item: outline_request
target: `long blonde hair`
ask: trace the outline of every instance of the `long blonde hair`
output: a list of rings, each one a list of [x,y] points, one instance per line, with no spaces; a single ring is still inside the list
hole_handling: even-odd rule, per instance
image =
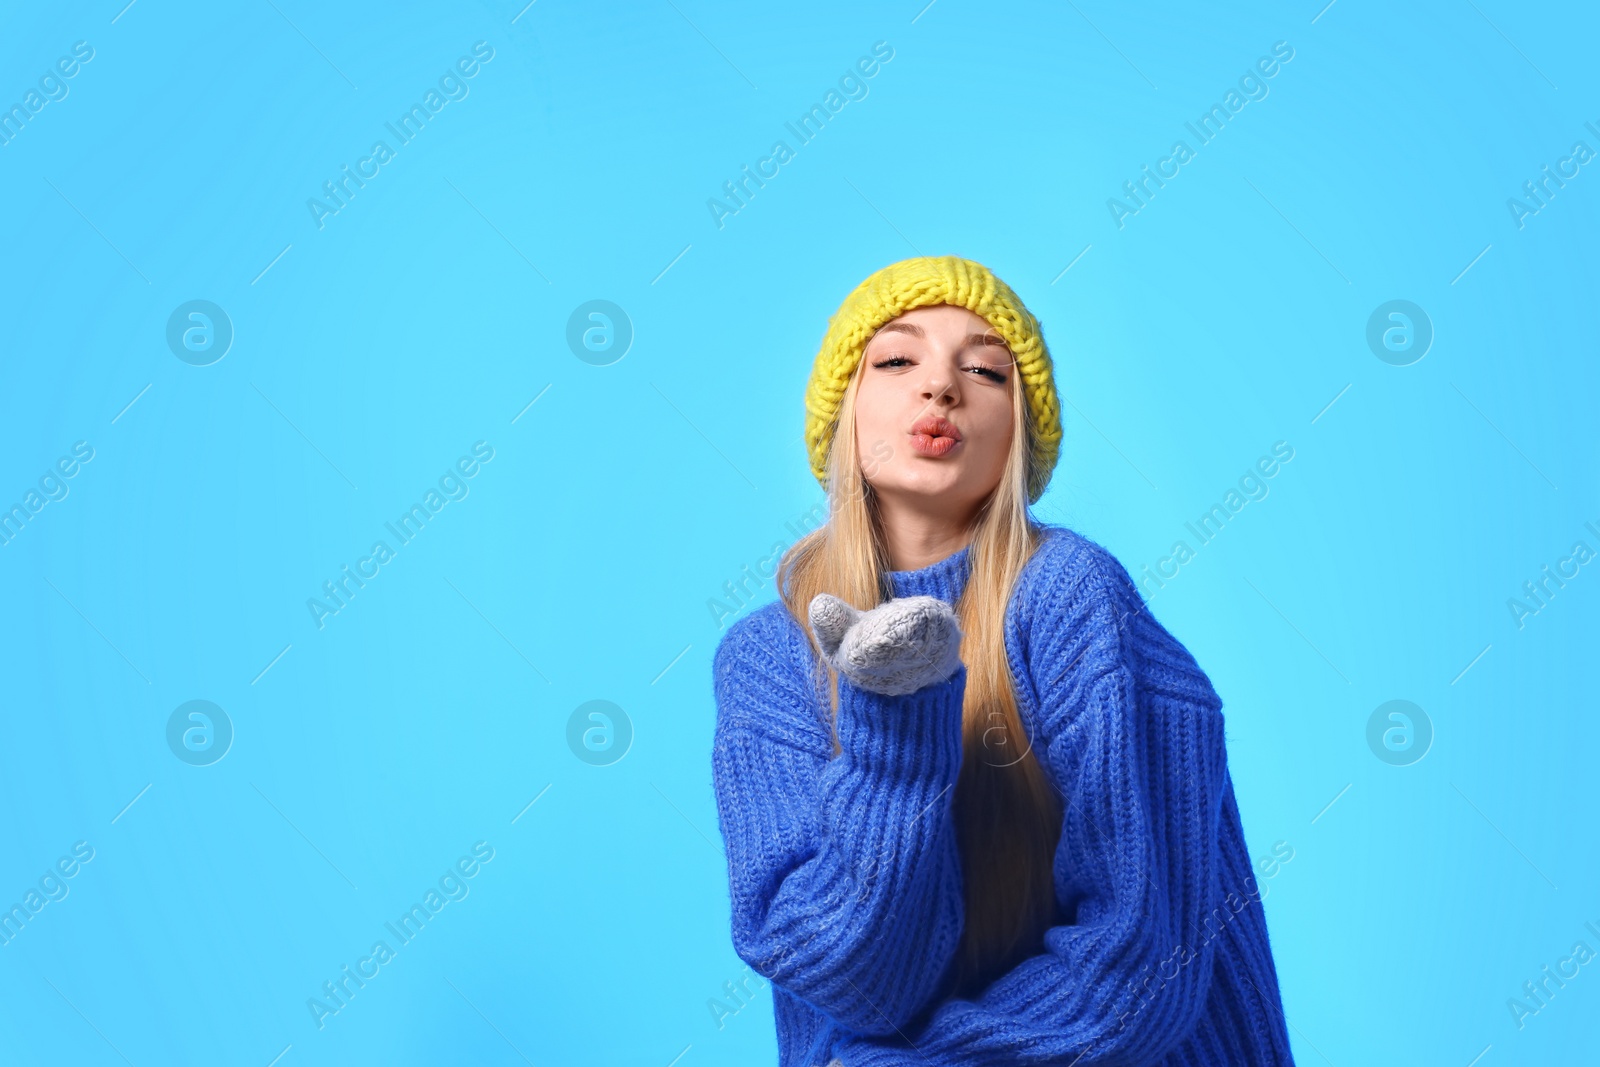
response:
[[[1013,442],[999,483],[971,526],[970,574],[955,607],[963,633],[960,656],[968,671],[963,706],[963,757],[953,804],[962,861],[966,913],[961,945],[944,988],[951,996],[975,996],[985,985],[1041,947],[1043,930],[1058,920],[1051,866],[1060,831],[1061,802],[1043,770],[1021,719],[1004,643],[1005,612],[1017,577],[1039,544],[1041,535],[1026,509],[1031,430],[1020,380],[1013,378]],[[825,672],[831,723],[837,719],[837,672],[822,659],[808,622],[810,600],[819,592],[830,592],[864,611],[894,596],[886,572],[891,570],[874,496],[860,464],[854,409],[864,358],[846,388],[828,460],[829,521],[794,544],[781,559],[777,582],[781,597],[812,643],[815,668]],[[834,755],[841,749],[834,729]]]

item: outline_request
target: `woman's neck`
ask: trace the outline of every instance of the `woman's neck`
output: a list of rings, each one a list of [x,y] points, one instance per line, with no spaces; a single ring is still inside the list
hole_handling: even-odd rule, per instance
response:
[[[961,549],[974,536],[968,518],[934,510],[919,509],[880,499],[878,503],[878,520],[883,531],[883,546],[888,553],[891,571],[917,571]]]

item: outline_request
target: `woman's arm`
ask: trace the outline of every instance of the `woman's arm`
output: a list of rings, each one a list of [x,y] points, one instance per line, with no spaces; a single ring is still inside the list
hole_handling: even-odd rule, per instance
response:
[[[837,729],[842,750],[837,758],[809,687],[790,659],[801,639],[772,632],[782,620],[755,614],[737,622],[718,647],[714,668],[718,714],[713,751],[713,780],[729,868],[733,944],[738,955],[771,981],[805,1000],[848,1030],[864,1034],[897,1034],[926,1007],[955,952],[963,922],[961,874],[950,809],[961,760],[961,720],[966,668],[908,695],[888,696],[862,689],[840,674]]]
[[[1049,748],[1043,754],[1066,799],[1058,868],[1067,872],[1063,904],[1072,921],[1046,931],[1042,950],[992,982],[977,998],[946,1000],[908,1040],[852,1036],[835,1045],[844,1066],[984,1067],[1148,1065],[1160,1062],[1194,1027],[1208,995],[1216,946],[1201,925],[1220,902],[1219,825],[1227,775],[1220,700],[1192,659],[1146,612],[1120,563],[1094,549],[1087,573],[1068,568],[1037,598],[1027,667]]]

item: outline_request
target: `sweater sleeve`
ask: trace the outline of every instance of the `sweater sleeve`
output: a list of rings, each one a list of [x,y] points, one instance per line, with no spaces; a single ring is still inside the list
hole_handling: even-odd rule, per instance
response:
[[[733,944],[738,955],[775,984],[803,999],[844,1029],[864,1034],[895,1034],[928,1005],[959,941],[963,917],[959,857],[950,811],[961,758],[961,716],[966,677],[964,665],[944,681],[902,696],[876,695],[840,676],[837,727],[842,752],[835,759],[822,708],[792,658],[807,646],[751,623],[753,615],[732,628],[719,647],[714,667],[718,713],[712,757],[714,787],[729,871]]]
[[[1027,690],[1036,694],[1048,744],[1043,756],[1064,798],[1063,828],[1056,866],[1064,923],[1047,929],[1040,950],[992,982],[973,999],[953,998],[938,1005],[924,1025],[901,1040],[849,1034],[834,1047],[845,1067],[1020,1067],[1073,1064],[1077,1067],[1132,1067],[1160,1062],[1194,1029],[1209,993],[1216,944],[1200,930],[1204,914],[1221,900],[1218,845],[1226,772],[1221,702],[1186,650],[1149,616],[1121,565],[1106,555],[1083,574],[1041,593],[1029,646]]]

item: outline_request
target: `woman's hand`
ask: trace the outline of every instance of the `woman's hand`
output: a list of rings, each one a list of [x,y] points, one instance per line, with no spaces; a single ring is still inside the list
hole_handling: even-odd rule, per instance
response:
[[[864,612],[828,593],[818,593],[809,604],[810,624],[827,661],[860,688],[886,695],[905,695],[949,678],[961,664],[959,652],[962,635],[955,612],[947,602],[931,596],[896,597]]]

